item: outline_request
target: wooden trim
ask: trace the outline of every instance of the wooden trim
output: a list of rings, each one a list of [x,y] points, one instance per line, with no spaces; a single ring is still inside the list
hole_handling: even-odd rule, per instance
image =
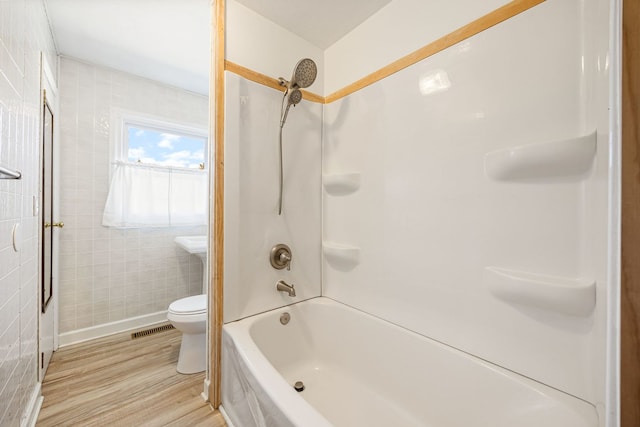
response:
[[[263,85],[279,91],[284,91],[284,88],[278,84],[278,80],[239,65],[225,59],[225,70],[232,72],[246,79]]]
[[[303,89],[301,90],[303,97],[303,99],[312,102],[320,103],[321,104],[325,104],[326,102],[325,98],[312,92],[307,91]]]
[[[210,371],[211,381],[209,387],[209,400],[214,408],[219,408],[221,401],[221,363],[222,341],[223,312],[224,232],[224,104],[225,100],[224,85],[225,37],[225,0],[214,0],[214,8],[212,20],[214,38],[213,42],[212,65],[214,84],[214,91],[211,120],[214,124],[214,148],[215,156],[214,160],[213,229],[212,233],[213,249],[210,253],[210,278],[212,285],[209,295],[211,352],[210,357]]]
[[[640,5],[638,1],[625,0],[623,4],[622,29],[622,172],[621,267],[621,349],[620,362],[621,368],[620,385],[621,427],[635,427],[640,425],[640,255],[640,124],[638,118],[640,114],[640,38]]]
[[[229,61],[225,61],[225,70],[232,72],[246,79],[280,91],[284,92],[284,87],[280,86],[277,79],[265,75]],[[310,101],[325,104],[325,98],[312,92],[304,90],[301,90],[304,99]]]
[[[456,30],[386,66],[375,72],[325,97],[325,103],[330,103],[342,98],[381,80],[416,63],[448,48],[487,29],[513,17],[545,1],[546,0],[515,0]]]

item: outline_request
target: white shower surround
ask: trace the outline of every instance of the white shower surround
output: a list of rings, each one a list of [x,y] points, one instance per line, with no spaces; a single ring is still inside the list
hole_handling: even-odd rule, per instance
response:
[[[615,319],[616,253],[608,252],[617,235],[615,208],[608,200],[616,201],[616,128],[610,124],[610,99],[615,99],[610,73],[616,73],[617,54],[610,52],[609,1],[550,0],[371,86],[323,108],[322,287],[321,294],[504,367],[589,402],[598,412],[600,426],[616,426],[616,341],[606,317]],[[510,174],[513,165],[497,165],[506,175],[492,175],[493,161],[507,150],[529,150],[540,164],[521,176]],[[263,299],[270,291],[252,294],[257,284],[226,281],[225,298],[230,290],[243,296],[243,307],[274,308]],[[257,273],[259,267],[273,275],[268,265],[259,266],[265,253],[251,253],[258,263],[248,262],[247,253],[238,253],[235,239],[225,235],[225,265],[236,262]],[[568,164],[564,172],[555,155],[568,146],[579,147],[582,164]],[[581,304],[544,304],[556,295],[575,292]],[[444,74],[450,83],[432,92],[433,84]],[[227,187],[225,197],[244,197],[237,188]],[[232,219],[236,227],[257,218],[246,216]],[[226,163],[233,162],[233,153],[226,152]],[[521,284],[534,288],[518,292]],[[582,151],[581,140],[592,146]],[[241,317],[227,316],[225,303],[226,322]]]
[[[606,217],[592,215],[586,206],[607,203],[607,191],[597,185],[608,157],[607,132],[587,117],[585,93],[596,76],[595,64],[580,72],[583,47],[580,17],[583,2],[551,0],[325,108],[324,173],[359,172],[362,182],[358,191],[343,197],[324,192],[324,241],[362,248],[359,263],[344,269],[326,261],[323,265],[323,294],[592,402],[602,402],[605,338],[600,327],[606,323],[606,292],[603,263],[589,248],[607,244],[598,240],[599,229],[607,227]],[[509,303],[495,296],[496,280],[487,270],[514,270],[518,276],[557,276],[555,289],[560,290],[565,280],[596,282],[596,305],[578,316],[548,307],[532,307],[520,301]],[[499,150],[529,145],[540,147],[539,152],[526,154],[543,158],[536,176],[495,180],[486,174],[486,157]],[[561,141],[593,133],[598,128],[598,159],[592,167],[594,149],[583,168],[564,177],[545,165],[559,157],[554,149]],[[447,73],[451,88],[424,96],[420,90],[421,79],[430,79],[435,71]],[[545,27],[545,33],[532,38],[530,29]]]
[[[321,127],[322,105],[304,100],[290,110],[283,132],[283,149],[284,183],[282,216],[278,214],[279,176],[278,139],[282,93],[243,79],[228,71],[225,75],[226,118],[225,129],[225,263],[224,321],[227,322],[319,295],[321,290],[320,248],[321,230]],[[292,253],[291,269],[276,270],[272,268],[269,259],[271,248],[280,243],[288,245]],[[275,284],[279,279],[295,286],[296,298],[276,291]]]

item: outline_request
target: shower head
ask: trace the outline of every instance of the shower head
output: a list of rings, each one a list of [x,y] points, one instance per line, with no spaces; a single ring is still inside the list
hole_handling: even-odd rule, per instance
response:
[[[302,94],[299,88],[307,88],[315,81],[317,74],[317,67],[314,61],[308,58],[304,58],[297,63],[294,69],[290,82],[280,77],[278,83],[282,86],[286,88],[283,100],[281,112],[281,120],[280,127],[283,128],[290,106],[298,104],[302,98]],[[287,105],[285,109],[285,101]]]
[[[293,74],[291,80],[289,84],[289,88],[306,88],[312,85],[316,78],[317,74],[317,67],[314,61],[308,58],[304,58],[297,63],[294,69]]]
[[[302,99],[302,94],[300,90],[296,88],[288,92],[288,105],[295,105],[299,103]]]
[[[300,90],[296,88],[289,91],[285,93],[285,97],[287,100],[287,105],[281,118],[281,122],[280,126],[283,127],[286,120],[289,109],[291,105],[295,105],[299,103],[302,99],[302,94]]]

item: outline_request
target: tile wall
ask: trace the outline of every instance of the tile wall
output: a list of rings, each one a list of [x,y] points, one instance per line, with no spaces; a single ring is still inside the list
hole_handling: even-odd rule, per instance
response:
[[[208,128],[208,101],[207,97],[120,72],[62,57],[60,61],[60,110],[61,168],[60,215],[65,224],[60,236],[60,322],[61,344],[65,334],[81,329],[93,327],[165,310],[172,301],[185,296],[202,293],[202,263],[198,258],[176,247],[174,236],[206,234],[206,227],[139,229],[124,230],[102,227],[101,222],[109,185],[111,116],[113,109],[121,109]]]
[[[0,180],[0,426],[15,426],[25,423],[31,409],[30,403],[37,392],[37,379],[38,277],[38,217],[34,215],[32,205],[33,197],[38,195],[39,145],[39,114],[40,54],[42,50],[55,71],[56,53],[42,0],[11,0],[0,2],[0,165],[21,171],[23,176],[22,180]],[[14,251],[12,243],[12,229],[18,223],[22,232],[19,239],[20,251]]]

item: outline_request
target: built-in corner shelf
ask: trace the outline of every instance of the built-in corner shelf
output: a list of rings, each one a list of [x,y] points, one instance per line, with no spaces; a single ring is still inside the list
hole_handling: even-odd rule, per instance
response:
[[[484,162],[486,175],[493,179],[503,181],[536,179],[562,177],[573,177],[582,175],[590,169],[596,153],[596,130],[590,134],[573,138],[549,142],[521,146],[493,151],[485,154]]]
[[[360,188],[361,180],[361,174],[356,172],[351,172],[349,173],[343,173],[323,174],[322,179],[324,187],[328,194],[337,196],[346,195],[356,192]]]
[[[484,267],[484,283],[494,296],[506,302],[555,312],[568,315],[585,317],[590,315],[596,304],[596,285],[594,280],[588,279],[554,277],[493,267]]]
[[[338,270],[343,271],[349,271],[359,264],[360,260],[360,248],[348,245],[325,241],[323,244],[323,253],[325,258],[329,264]]]

